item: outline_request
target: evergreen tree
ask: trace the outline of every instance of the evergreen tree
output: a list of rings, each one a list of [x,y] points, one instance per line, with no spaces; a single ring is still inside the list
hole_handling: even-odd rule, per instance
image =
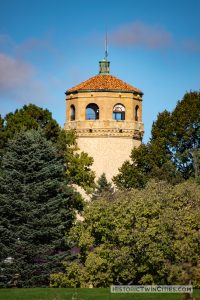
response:
[[[2,171],[0,175],[0,252],[1,286],[10,286],[14,285],[23,286],[47,286],[49,282],[49,276],[51,272],[57,271],[61,270],[60,260],[65,246],[65,233],[71,226],[75,217],[75,209],[82,209],[82,201],[80,195],[72,190],[66,183],[63,163],[57,154],[57,149],[51,142],[46,140],[41,130],[31,130],[29,131],[23,131],[17,134],[14,139],[9,141],[6,153],[4,154],[2,162]]]
[[[93,193],[92,200],[95,200],[104,197],[111,198],[114,192],[114,187],[113,189],[112,183],[108,182],[106,176],[104,172],[99,178],[97,181],[95,192]]]
[[[71,183],[79,185],[85,189],[85,190],[89,190],[94,187],[94,183],[95,175],[91,168],[93,160],[89,155],[83,152],[77,153],[78,148],[77,146],[75,132],[73,131],[67,132],[63,129],[61,129],[56,120],[54,120],[50,111],[46,109],[41,108],[33,104],[28,105],[24,105],[21,109],[17,110],[13,113],[8,113],[3,120],[0,115],[0,168],[1,166],[1,158],[6,149],[6,146],[9,139],[14,137],[15,134],[21,130],[39,129],[43,130],[46,138],[51,141],[56,145],[58,152],[63,161],[63,164],[65,164],[67,171],[66,170],[67,179]]]
[[[4,126],[4,121],[0,113],[0,164],[1,166],[1,162],[4,150],[5,142]]]
[[[13,138],[16,133],[23,129],[24,130],[36,129],[41,128],[44,132],[47,139],[53,141],[51,142],[57,143],[60,135],[61,130],[57,122],[53,119],[50,111],[46,109],[41,108],[33,104],[25,105],[20,109],[17,109],[14,113],[11,112],[6,115],[4,119],[0,118],[0,158],[1,158],[6,149],[7,144],[8,140]],[[1,165],[1,159],[0,162]]]

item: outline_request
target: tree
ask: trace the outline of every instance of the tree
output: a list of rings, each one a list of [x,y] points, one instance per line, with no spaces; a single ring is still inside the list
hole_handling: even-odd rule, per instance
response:
[[[193,151],[192,156],[193,154],[193,165],[195,176],[196,179],[199,184],[200,182],[200,149],[196,149],[198,150]]]
[[[84,222],[78,222],[71,228],[69,237],[72,244],[76,245],[79,250],[74,262],[64,262],[65,272],[51,275],[51,285],[66,287],[87,287],[91,284],[95,287],[107,287],[114,284],[189,284],[190,279],[194,287],[199,288],[199,282],[200,266],[199,262],[200,250],[199,228],[200,220],[200,186],[192,180],[173,186],[163,182],[157,182],[150,180],[144,189],[140,190],[136,189],[129,191],[118,192],[112,202],[104,198],[89,203],[84,210]]]
[[[171,160],[174,164],[179,172],[182,174],[183,178],[187,179],[192,176],[194,176],[193,154],[196,150],[200,148],[200,92],[191,92],[185,94],[182,100],[178,102],[175,109],[170,115],[167,122],[163,122],[163,116],[161,113],[158,117],[157,121],[153,124],[152,131],[152,135],[151,142],[153,143],[157,141],[162,139],[164,142],[166,151],[169,155]],[[165,125],[161,126],[162,122]]]
[[[159,114],[152,127],[152,136],[148,144],[143,144],[136,149],[133,149],[131,155],[131,161],[125,162],[120,169],[118,175],[114,177],[114,182],[121,188],[143,188],[150,178],[153,178],[159,180],[165,180],[170,183],[175,184],[194,176],[198,177],[197,171],[199,168],[199,161],[197,158],[197,154],[200,147],[200,92],[191,92],[185,94],[182,100],[178,102],[175,109],[172,113],[165,111]]]
[[[60,128],[58,124],[52,117],[52,115],[50,111],[46,109],[41,108],[33,104],[28,104],[30,105],[24,105],[21,109],[17,110],[13,113],[9,113],[5,116],[4,120],[5,124],[5,132],[7,139],[13,137],[15,133],[19,132],[22,129],[27,130],[32,129],[36,129],[40,128],[44,130],[45,136],[47,139],[53,141],[51,142],[56,142],[58,138],[60,132]]]
[[[170,159],[169,155],[165,152],[164,147],[161,143],[156,141],[155,143],[142,144],[137,148],[133,149],[130,157],[132,161],[126,161],[119,170],[119,174],[114,177],[113,180],[117,186],[121,189],[126,189],[137,188],[139,189],[144,188],[148,181],[152,178],[159,180],[163,180],[168,182],[172,184],[176,184],[182,181],[182,176],[180,172],[176,168],[176,167]]]
[[[95,173],[91,170],[91,166],[93,162],[93,158],[88,155],[88,154],[84,152],[78,153],[77,152],[72,154],[71,156],[67,155],[66,164],[66,173],[71,182],[72,183],[82,187],[87,191],[85,192],[89,192],[93,189],[94,185]]]
[[[112,183],[108,182],[106,176],[104,172],[99,178],[97,181],[96,188],[93,194],[92,199],[92,200],[96,200],[103,197],[111,198],[112,197],[114,193],[114,189],[112,185]]]
[[[93,164],[93,159],[83,152],[77,153],[78,149],[76,141],[76,136],[74,131],[66,132],[65,130],[61,129],[57,122],[53,119],[50,111],[46,109],[41,108],[33,104],[25,105],[21,109],[17,109],[14,113],[10,113],[5,116],[4,120],[0,119],[0,157],[5,151],[8,140],[21,130],[39,129],[43,130],[46,138],[54,143],[58,150],[58,153],[63,160],[63,164],[65,164],[66,168],[67,179],[71,182],[81,186],[85,189],[88,190],[94,186],[94,181],[95,175],[91,168],[92,162]]]
[[[1,163],[3,152],[4,147],[5,143],[4,138],[5,140],[4,129],[4,121],[0,113],[0,166],[1,164]]]
[[[61,270],[61,257],[66,246],[64,236],[66,232],[72,225],[75,219],[75,210],[82,210],[82,201],[80,195],[77,193],[67,184],[62,160],[58,157],[56,148],[51,142],[46,140],[43,131],[39,130],[31,130],[18,132],[14,138],[8,142],[7,150],[3,157],[2,164],[2,174],[0,174],[0,248],[1,286],[11,286],[15,280],[15,285],[28,286],[47,286],[49,283],[49,276],[50,272]]]
[[[1,139],[0,146],[0,155],[2,156],[6,149],[7,144],[8,140],[13,138],[16,133],[23,129],[24,130],[36,129],[41,128],[44,132],[47,139],[52,141],[52,142],[56,143],[59,137],[61,129],[56,121],[52,118],[52,114],[46,109],[43,109],[33,104],[25,105],[21,109],[17,110],[13,113],[8,113],[4,119],[0,118],[0,135]]]
[[[80,152],[77,144],[75,131],[72,130],[67,132],[67,134],[65,130],[61,130],[61,133],[58,140],[57,145],[58,151],[63,158],[64,163],[66,171],[66,176],[68,181],[73,184],[80,186],[87,192],[91,192],[95,185],[94,183],[95,175],[94,171],[90,170],[93,162],[93,158],[88,155],[88,154],[84,152]]]

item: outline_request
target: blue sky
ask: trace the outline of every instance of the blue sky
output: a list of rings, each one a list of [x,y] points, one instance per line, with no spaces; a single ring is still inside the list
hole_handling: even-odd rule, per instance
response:
[[[122,1],[112,0],[90,1],[72,0],[0,0],[0,112],[3,116],[7,113],[23,106],[28,103],[34,103],[51,111],[55,119],[63,126],[65,119],[65,91],[71,87],[97,74],[99,60],[104,57],[104,42],[106,29],[108,33],[109,51],[109,59],[111,63],[111,74],[144,91],[143,102],[143,120],[145,127],[144,142],[147,142],[150,136],[152,122],[156,119],[157,114],[165,109],[172,110],[175,106],[177,101],[181,99],[186,91],[195,90],[199,91],[200,85],[200,0],[185,1],[181,0],[156,1],[140,0],[141,1],[127,0]]]

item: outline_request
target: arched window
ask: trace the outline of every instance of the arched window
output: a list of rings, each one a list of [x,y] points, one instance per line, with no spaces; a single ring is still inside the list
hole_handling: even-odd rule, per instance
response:
[[[113,109],[113,119],[116,120],[125,120],[125,107],[121,104],[116,104]]]
[[[87,104],[86,111],[86,120],[98,120],[99,118],[99,109],[98,105],[97,105],[93,103],[92,103],[88,105]]]
[[[139,119],[138,114],[139,110],[139,106],[137,105],[136,104],[135,111],[135,121],[138,121]]]
[[[71,105],[70,110],[70,121],[74,121],[75,119],[75,106],[73,105]]]

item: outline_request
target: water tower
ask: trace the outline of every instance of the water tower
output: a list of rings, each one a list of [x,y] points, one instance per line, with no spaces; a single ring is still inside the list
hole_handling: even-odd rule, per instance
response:
[[[108,180],[118,173],[118,168],[122,165],[124,161],[129,159],[133,147],[138,147],[141,143],[144,131],[144,127],[142,121],[142,91],[130,85],[114,76],[110,75],[110,63],[107,58],[107,50],[105,58],[99,62],[99,74],[73,87],[66,91],[66,117],[65,130],[75,129],[80,150],[86,152],[94,158],[93,170],[96,172],[97,179],[104,171]]]

